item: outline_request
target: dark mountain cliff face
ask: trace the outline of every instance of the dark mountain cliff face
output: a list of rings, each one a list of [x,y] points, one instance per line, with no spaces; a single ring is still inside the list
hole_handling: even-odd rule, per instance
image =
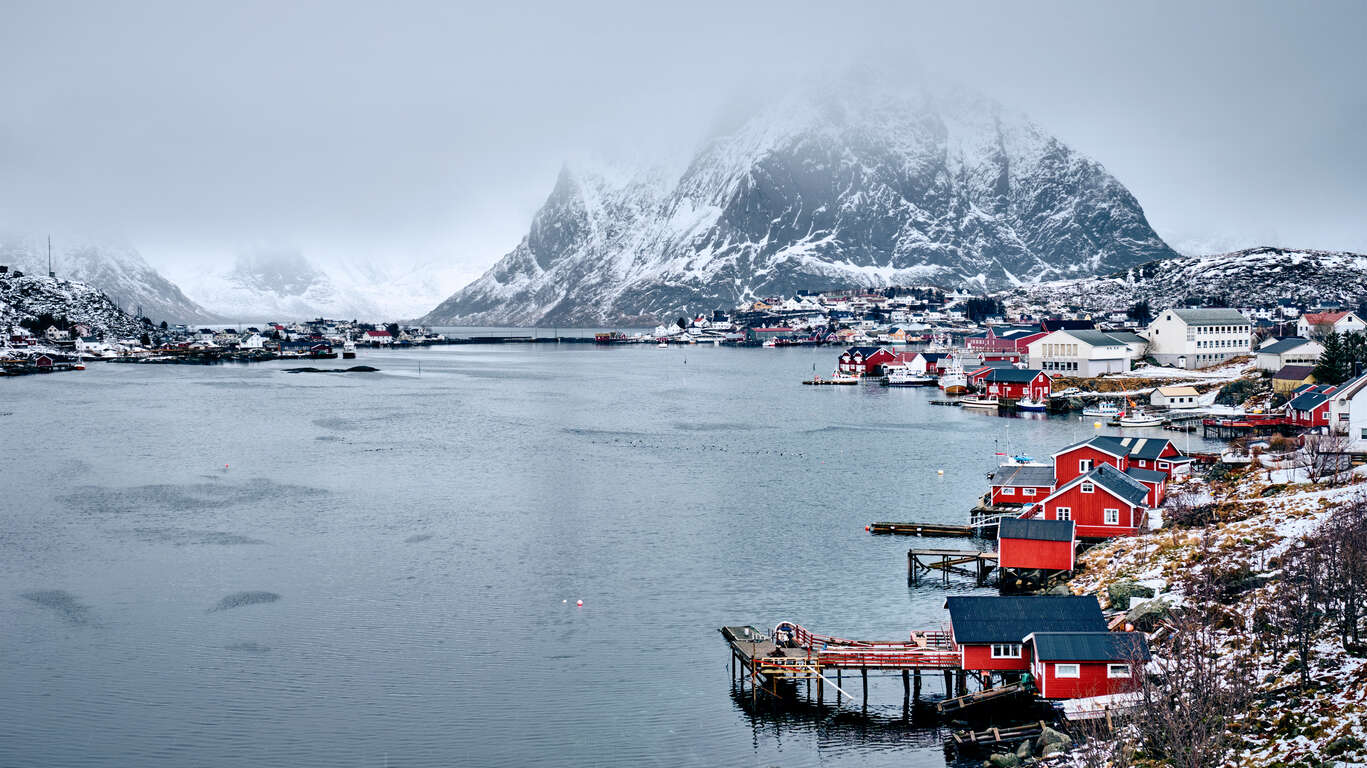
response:
[[[1076,153],[1025,119],[980,99],[899,94],[843,93],[833,98],[790,100],[755,116],[737,131],[709,142],[677,178],[650,171],[625,175],[566,169],[522,242],[484,275],[422,318],[428,324],[595,325],[659,319],[807,289],[915,283],[1000,289],[1049,280],[1109,273],[1176,254],[1152,231],[1136,199],[1098,164]]]

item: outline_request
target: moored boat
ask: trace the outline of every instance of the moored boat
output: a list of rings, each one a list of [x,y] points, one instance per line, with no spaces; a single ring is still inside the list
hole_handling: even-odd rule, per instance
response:
[[[938,385],[946,394],[955,395],[967,392],[967,377],[962,367],[955,363],[939,376]]]
[[[1115,417],[1123,414],[1122,410],[1112,402],[1102,402],[1094,405],[1084,407],[1082,411],[1084,416],[1099,417]]]
[[[1117,423],[1122,427],[1146,427],[1161,426],[1163,422],[1162,417],[1154,414],[1147,413],[1141,408],[1137,407],[1130,413],[1119,418]]]
[[[356,359],[356,346],[353,340],[348,340],[343,344],[342,353],[342,359]]]
[[[904,366],[891,369],[883,380],[884,386],[897,387],[925,386],[936,383],[934,379],[929,376],[912,372],[909,368]]]
[[[1018,411],[1040,412],[1046,411],[1048,407],[1047,401],[1037,401],[1027,396],[1016,401],[1015,407]]]
[[[989,409],[997,409],[999,406],[999,401],[997,397],[993,396],[991,397],[979,397],[965,398],[960,401],[960,405],[966,408]]]

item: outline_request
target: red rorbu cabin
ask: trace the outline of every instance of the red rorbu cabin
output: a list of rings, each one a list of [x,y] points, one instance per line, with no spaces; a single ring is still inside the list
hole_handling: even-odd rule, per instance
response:
[[[979,385],[990,396],[994,395],[1003,399],[1020,399],[1027,396],[1036,401],[1042,402],[1049,399],[1052,387],[1049,375],[1037,369],[994,368],[980,380]]]
[[[1151,494],[1151,488],[1138,480],[1132,478],[1111,464],[1103,464],[1066,483],[1022,516],[1052,520],[1073,520],[1076,525],[1076,535],[1080,538],[1105,538],[1135,534],[1148,523],[1148,507],[1146,503]]]
[[[856,346],[848,348],[838,359],[838,368],[841,373],[869,376],[881,375],[883,366],[894,362],[896,356],[890,351],[884,347],[864,346]]]
[[[1024,637],[1035,632],[1105,632],[1106,624],[1096,597],[1044,595],[1040,596],[955,596],[946,599],[946,607],[950,613],[951,639],[959,647],[961,667],[966,670],[997,672],[1022,672],[1030,670],[1031,658],[1023,643]]]
[[[1151,658],[1144,634],[1136,632],[1085,631],[1081,632],[1034,632],[1023,639],[1031,660],[1030,670],[1041,698],[1050,699],[1084,698],[1131,692],[1138,688],[1144,664]]]
[[[1286,406],[1287,416],[1297,425],[1308,427],[1328,426],[1331,396],[1337,389],[1331,385],[1307,385],[1296,390],[1295,395]]]
[[[1068,446],[1053,454],[1056,477],[1059,483],[1065,483],[1102,464],[1108,464],[1122,471],[1126,471],[1133,467],[1164,472],[1169,478],[1187,471],[1192,459],[1180,454],[1168,439],[1160,438],[1097,436],[1082,442]]]
[[[993,473],[990,494],[990,503],[994,506],[1012,506],[1035,503],[1042,500],[1050,494],[1054,487],[1054,469],[1049,466],[1029,464],[1003,465]]]
[[[1074,566],[1074,555],[1076,546],[1075,527],[1073,521],[1009,518],[1000,519],[998,526],[998,543],[999,567],[1005,570],[1073,571]]]

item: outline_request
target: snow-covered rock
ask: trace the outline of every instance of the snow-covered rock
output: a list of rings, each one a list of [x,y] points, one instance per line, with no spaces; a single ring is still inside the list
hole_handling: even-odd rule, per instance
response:
[[[23,274],[19,277],[13,272],[0,274],[0,332],[7,332],[12,328],[17,331],[25,320],[36,319],[45,314],[71,323],[88,325],[97,336],[135,337],[144,331],[142,324],[123,311],[103,292],[88,284],[40,275]]]
[[[1108,276],[1040,283],[1011,291],[1014,297],[1033,306],[1072,305],[1093,312],[1123,311],[1140,300],[1148,300],[1153,311],[1194,302],[1214,306],[1266,307],[1274,305],[1278,299],[1288,299],[1303,308],[1325,303],[1355,306],[1367,293],[1367,254],[1260,247],[1220,254],[1171,258],[1139,265]]]
[[[654,170],[627,173],[566,167],[522,242],[475,282],[456,293],[422,319],[429,324],[587,325],[637,322],[735,306],[753,297],[793,294],[796,290],[920,283],[996,290],[1045,280],[1108,273],[1175,254],[1152,230],[1135,198],[1097,163],[1076,153],[1023,116],[971,95],[847,87],[785,99],[705,145],[680,175]]]
[[[87,284],[102,292],[131,315],[145,315],[157,322],[183,323],[212,322],[217,318],[184,295],[180,288],[148,264],[136,249],[121,245],[95,242],[88,239],[63,236],[53,243],[53,270],[59,278]],[[9,234],[0,237],[0,263],[32,275],[47,275],[47,239]]]

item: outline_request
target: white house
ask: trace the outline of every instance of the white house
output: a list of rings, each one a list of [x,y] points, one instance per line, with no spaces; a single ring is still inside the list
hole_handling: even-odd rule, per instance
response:
[[[1280,339],[1270,339],[1257,349],[1256,364],[1259,370],[1275,373],[1288,365],[1315,365],[1323,352],[1323,346],[1316,341],[1299,337],[1289,337]]]
[[[1328,422],[1333,431],[1345,435],[1348,439],[1348,450],[1355,452],[1367,451],[1367,374],[1347,381],[1334,390],[1329,399]]]
[[[1137,354],[1126,335],[1090,330],[1058,330],[1041,337],[1028,345],[1029,367],[1051,373],[1059,373],[1088,378],[1108,373],[1129,371]]]
[[[1240,355],[1248,355],[1251,351],[1251,323],[1237,310],[1225,308],[1205,308],[1201,309],[1168,309],[1163,311],[1149,325],[1142,335],[1149,341],[1149,354],[1161,364],[1191,369],[1208,367]]]
[[[260,349],[265,347],[266,338],[258,333],[251,333],[242,338],[238,345],[242,349]]]
[[[1187,409],[1197,407],[1199,394],[1192,386],[1165,386],[1156,388],[1149,399],[1152,406],[1174,409]]]
[[[1331,332],[1346,333],[1361,331],[1367,329],[1367,324],[1353,312],[1348,311],[1305,313],[1297,320],[1297,335],[1303,338],[1312,338],[1318,336],[1326,335]]]

